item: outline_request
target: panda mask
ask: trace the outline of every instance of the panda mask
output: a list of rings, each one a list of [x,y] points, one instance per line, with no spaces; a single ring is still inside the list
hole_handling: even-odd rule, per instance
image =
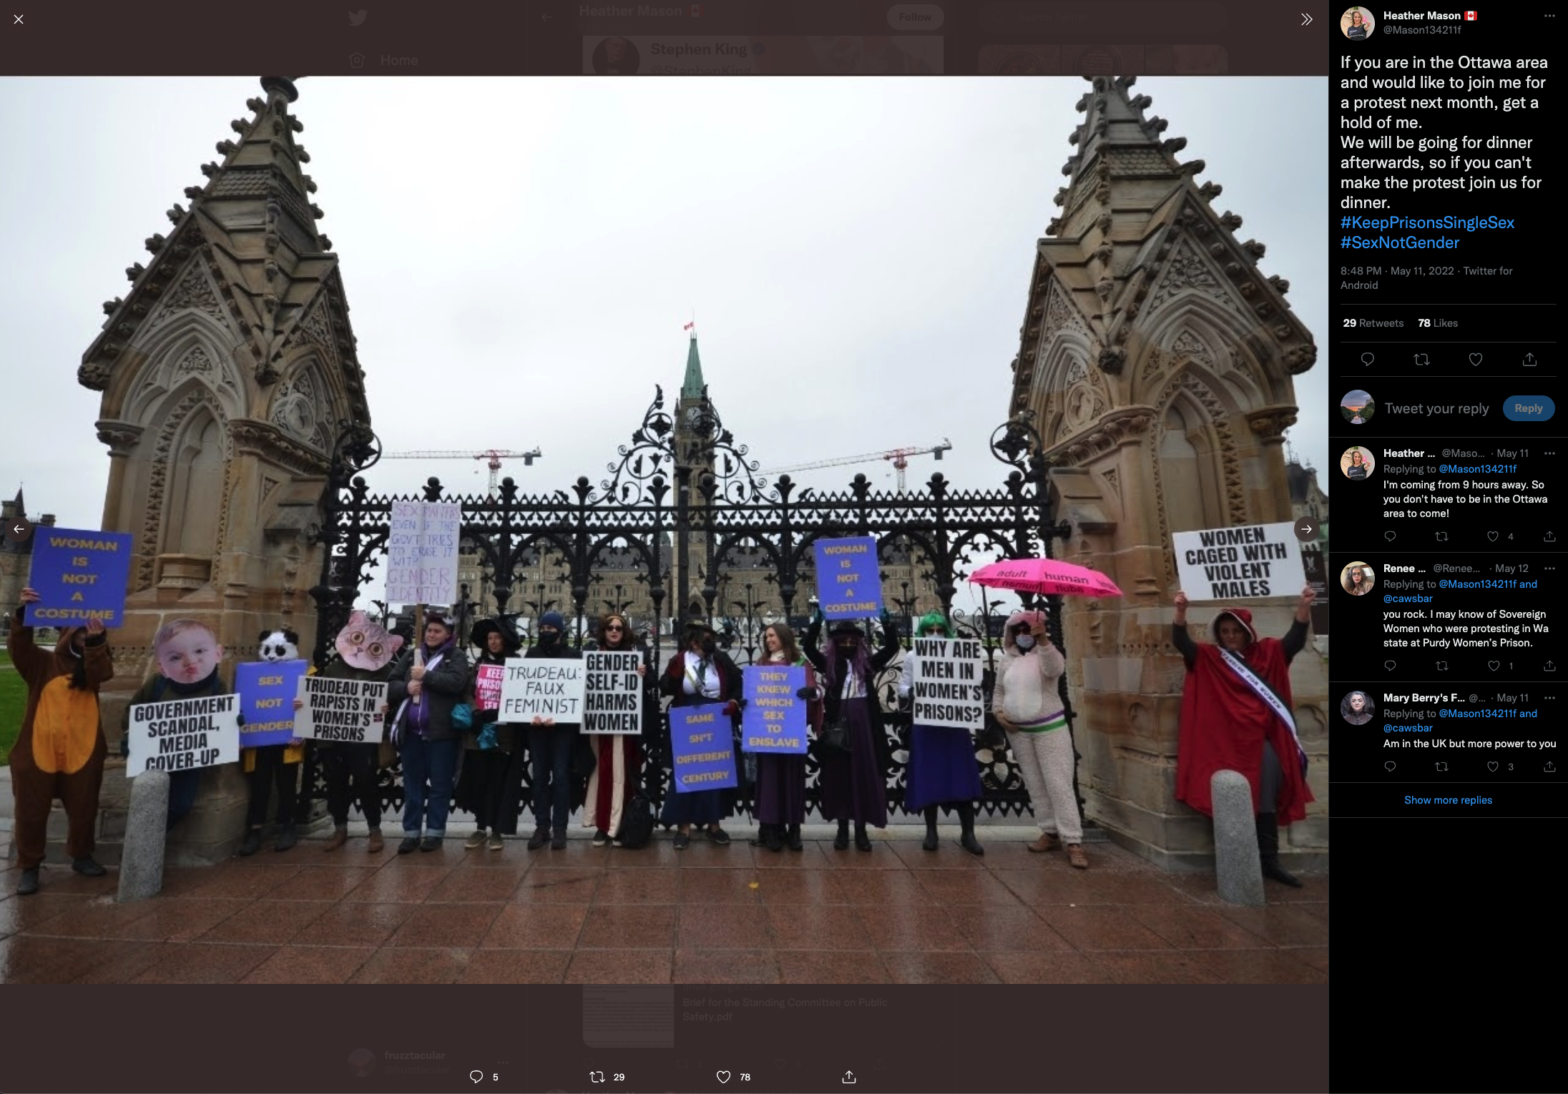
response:
[[[260,660],[268,662],[279,662],[299,659],[298,645],[299,637],[296,632],[286,629],[263,631],[258,639]]]

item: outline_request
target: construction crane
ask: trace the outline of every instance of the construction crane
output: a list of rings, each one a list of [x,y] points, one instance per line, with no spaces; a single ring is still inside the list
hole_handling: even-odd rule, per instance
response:
[[[953,448],[949,440],[945,437],[941,444],[932,446],[909,446],[845,457],[768,469],[759,473],[767,475],[777,475],[786,473],[881,460],[891,461],[897,473],[897,488],[899,493],[904,493],[906,482],[905,474],[909,457],[930,454],[938,460],[942,460],[942,453]]]
[[[526,466],[531,466],[534,459],[543,457],[541,450],[537,447],[527,453],[501,449],[491,449],[476,453],[469,450],[428,450],[388,453],[382,459],[463,459],[486,460],[489,468],[488,495],[493,498],[496,494],[499,472],[502,466],[502,459],[522,459]]]

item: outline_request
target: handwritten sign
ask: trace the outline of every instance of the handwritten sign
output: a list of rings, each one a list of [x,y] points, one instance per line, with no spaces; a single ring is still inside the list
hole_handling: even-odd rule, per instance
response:
[[[535,658],[515,658],[506,660],[499,720],[503,724],[530,724],[534,717],[548,718],[562,724],[581,723],[583,714],[583,701],[586,682],[586,661],[574,659]]]
[[[1306,582],[1299,544],[1290,521],[1175,533],[1172,538],[1181,587],[1192,601],[1227,600],[1298,595]]]
[[[306,703],[296,714],[296,736],[335,743],[378,743],[382,740],[384,724],[382,709],[387,702],[388,686],[385,681],[378,681],[307,676],[300,679],[298,696]]]
[[[458,593],[457,572],[462,513],[460,505],[417,501],[393,501],[388,541],[387,600],[388,604],[455,604]]]
[[[239,697],[237,693],[132,705],[130,708],[128,778],[150,770],[179,771],[237,762],[239,755]]]
[[[730,720],[722,703],[706,705],[671,707],[669,711],[673,760],[674,789],[680,793],[737,787],[737,777]]]
[[[476,707],[480,710],[496,710],[500,708],[505,671],[504,666],[495,664],[482,664],[477,667],[476,686]]]
[[[982,682],[982,651],[980,642],[967,639],[915,638],[913,654],[913,704],[912,722],[919,725],[979,730],[984,727],[985,711]]]
[[[823,616],[828,620],[862,617],[880,613],[883,607],[876,539],[869,537],[815,541],[814,545],[818,599]]]
[[[131,534],[40,527],[34,537],[29,584],[40,593],[40,602],[25,605],[24,623],[29,626],[84,626],[90,619],[100,619],[107,628],[121,626],[128,584],[133,538]]]
[[[807,703],[795,694],[807,684],[804,667],[777,665],[766,666],[752,665],[743,670],[743,696],[746,702],[742,720],[742,748],[745,752],[803,754],[807,751]]]
[[[280,662],[246,662],[236,666],[235,683],[244,724],[240,728],[240,747],[247,748],[285,744],[295,737],[295,716],[293,701],[299,693],[298,681],[307,673],[308,662],[302,659]]]
[[[582,724],[582,733],[641,733],[643,679],[637,672],[642,656],[634,651],[596,651],[585,653],[586,683]]]

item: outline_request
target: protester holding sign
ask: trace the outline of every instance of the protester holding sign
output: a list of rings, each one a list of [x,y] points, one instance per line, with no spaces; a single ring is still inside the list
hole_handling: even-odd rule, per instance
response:
[[[983,796],[970,728],[925,724],[917,708],[912,718],[906,797],[906,809],[923,812],[927,829],[922,848],[928,851],[938,850],[937,817],[939,807],[953,807],[961,822],[961,847],[977,856],[985,854],[974,833],[975,803]],[[913,701],[922,672],[921,658],[912,652],[905,657],[898,686],[899,699]],[[940,611],[932,611],[920,619],[915,638],[951,638],[947,622]],[[956,690],[954,683],[942,678],[937,685],[944,690]],[[974,689],[979,693],[979,665],[976,657]]]
[[[849,844],[849,822],[854,821],[856,847],[862,851],[872,851],[866,825],[887,826],[886,773],[892,762],[880,704],[873,681],[899,651],[896,627],[884,611],[883,616],[884,646],[874,654],[869,653],[865,632],[852,620],[841,620],[831,628],[828,642],[818,648],[824,618],[820,609],[814,616],[806,633],[806,654],[822,678],[824,693],[824,731],[818,738],[822,811],[826,818],[839,822],[834,848],[845,851]],[[831,740],[842,739],[845,747],[836,747]]]
[[[45,652],[35,645],[33,628],[23,625],[24,609],[40,599],[36,589],[23,588],[19,608],[11,617],[8,650],[13,665],[28,689],[20,733],[8,756],[15,803],[14,838],[21,877],[16,891],[19,896],[33,895],[39,888],[39,869],[45,855],[47,823],[54,799],[61,799],[68,822],[67,850],[76,873],[100,878],[107,871],[92,858],[100,788],[107,748],[100,722],[98,690],[115,672],[102,620],[90,619],[85,628],[64,627],[53,651]]]
[[[1082,821],[1073,787],[1074,752],[1060,691],[1060,680],[1065,670],[1065,658],[1045,634],[1046,612],[1042,610],[1012,612],[1004,628],[1004,657],[996,675],[992,699],[994,713],[1008,733],[1042,836],[1028,848],[1039,853],[1059,850],[1065,841],[1070,866],[1084,870],[1089,866],[1082,844]]]
[[[367,853],[378,854],[384,849],[380,796],[377,780],[381,751],[381,741],[340,741],[316,740],[312,747],[317,748],[326,785],[328,811],[335,828],[322,849],[328,853],[343,847],[348,839],[347,823],[350,805],[357,802],[368,827]],[[354,610],[333,642],[337,655],[319,674],[322,679],[385,682],[390,679],[394,657],[405,642],[401,636],[389,633],[360,610]]]
[[[806,756],[782,753],[758,753],[757,757],[756,816],[760,826],[759,840],[769,851],[778,852],[786,845],[793,851],[803,851],[801,831],[806,809]],[[823,719],[822,695],[814,666],[799,652],[792,630],[782,622],[769,625],[763,633],[764,653],[760,665],[803,666],[807,681],[796,697],[807,699],[807,722],[812,734],[820,731]]]
[[[477,827],[464,846],[475,851],[487,845],[492,852],[504,849],[503,835],[515,835],[521,807],[522,769],[525,757],[519,726],[498,722],[501,679],[506,659],[518,656],[522,644],[503,622],[487,619],[474,624],[469,643],[481,650],[470,671],[471,704],[474,708],[473,729],[463,735],[462,769],[456,788],[457,807],[474,815]]]
[[[569,719],[534,715],[529,730],[529,746],[532,762],[533,801],[536,829],[528,844],[529,851],[541,849],[547,841],[555,851],[566,848],[567,826],[572,807],[571,764],[580,729],[580,715]],[[560,612],[550,611],[540,616],[538,644],[529,648],[524,656],[528,658],[580,659],[580,652],[567,644],[564,633],[565,621]]]
[[[397,853],[433,852],[442,846],[461,744],[458,730],[452,725],[452,709],[469,695],[468,657],[457,645],[452,625],[441,612],[426,612],[423,646],[401,657],[389,676],[389,703],[397,709],[392,732],[401,757],[405,798],[403,821],[404,836]]]
[[[642,764],[640,733],[599,733],[589,738],[596,752],[596,764],[588,782],[583,824],[595,828],[594,846],[602,846],[617,839],[625,807],[639,790]],[[656,697],[651,687],[643,654],[637,649],[629,623],[624,615],[612,613],[601,618],[596,641],[599,652],[637,655],[636,680],[639,686],[634,700],[640,711],[642,727],[647,727],[656,715]]]
[[[1305,818],[1305,804],[1315,800],[1305,780],[1306,758],[1296,734],[1288,664],[1305,646],[1315,592],[1310,585],[1301,590],[1293,622],[1283,639],[1257,638],[1248,609],[1231,607],[1220,610],[1212,623],[1213,645],[1195,643],[1187,631],[1188,596],[1178,591],[1174,601],[1172,640],[1187,665],[1178,744],[1176,798],[1212,818],[1211,777],[1219,770],[1234,770],[1245,776],[1251,785],[1256,814],[1256,830],[1264,876],[1295,888],[1302,883],[1280,866],[1278,826]]]
[[[259,852],[268,808],[275,786],[277,801],[276,821],[279,832],[274,851],[285,852],[297,844],[295,820],[300,764],[304,757],[304,742],[291,735],[281,742],[270,739],[281,734],[266,732],[260,728],[276,726],[281,720],[292,726],[293,695],[282,687],[289,678],[281,671],[286,664],[303,673],[306,666],[299,658],[297,632],[284,628],[262,631],[258,639],[259,662],[237,667],[236,686],[241,695],[243,713],[254,705],[256,717],[246,716],[246,725],[255,735],[242,732],[241,766],[248,780],[249,798],[246,834],[237,853],[244,858]],[[254,681],[254,700],[247,677]],[[266,666],[277,666],[278,672],[268,672]]]
[[[738,714],[741,679],[739,670],[728,656],[718,649],[716,635],[712,628],[699,619],[687,622],[684,634],[684,649],[673,656],[660,679],[660,692],[673,698],[672,706],[693,706],[718,703],[726,705],[726,713],[733,717]],[[666,797],[660,823],[677,826],[674,848],[682,851],[690,845],[690,831],[693,824],[704,825],[710,841],[723,847],[732,841],[719,822],[728,814],[734,795],[718,789],[684,792],[673,792]]]
[[[130,720],[132,707],[167,700],[204,698],[229,694],[231,690],[218,671],[225,652],[211,629],[197,620],[183,619],[167,623],[156,632],[152,645],[159,670],[145,681],[125,708],[122,725],[121,755],[130,756]],[[200,786],[201,767],[185,767],[168,771],[170,781],[167,828],[171,829],[188,815],[194,805]]]

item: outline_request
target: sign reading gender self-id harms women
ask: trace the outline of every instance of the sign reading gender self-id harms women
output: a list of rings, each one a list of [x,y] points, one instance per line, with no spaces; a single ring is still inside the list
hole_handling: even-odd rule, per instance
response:
[[[1191,601],[1231,600],[1299,595],[1306,582],[1300,547],[1290,521],[1175,533],[1171,536],[1181,586]]]
[[[673,759],[674,788],[678,793],[737,787],[737,780],[730,719],[725,712],[727,704],[670,707],[669,713]]]
[[[643,697],[643,678],[638,671],[642,657],[637,651],[591,651],[584,654],[586,682],[581,730],[585,734],[605,733],[636,734],[641,732]]]
[[[150,770],[177,771],[237,762],[239,757],[239,697],[236,693],[139,704],[129,707],[129,757],[127,763],[127,777],[133,777]]]
[[[34,535],[29,583],[40,595],[40,601],[25,605],[23,620],[27,626],[85,626],[90,619],[100,619],[107,629],[122,625],[133,540],[132,534],[39,527]]]
[[[876,540],[870,536],[844,539],[818,540],[814,543],[818,602],[824,618],[831,620],[877,615],[883,610],[883,603]]]

